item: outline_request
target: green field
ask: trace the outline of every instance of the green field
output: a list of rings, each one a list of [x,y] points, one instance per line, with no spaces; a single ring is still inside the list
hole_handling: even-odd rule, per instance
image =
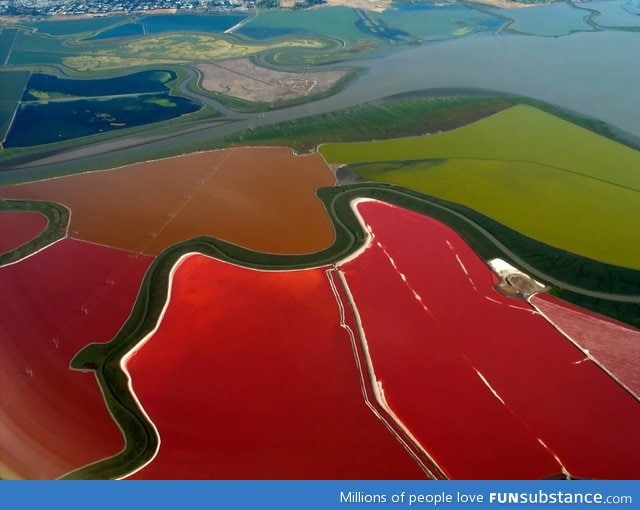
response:
[[[640,268],[640,194],[636,191],[542,165],[527,162],[461,159],[446,159],[409,162],[360,164],[346,167],[364,180],[393,183],[469,207],[525,235],[550,245],[615,265]]]
[[[0,87],[0,142],[4,140],[8,130],[15,111],[19,103],[31,73],[27,71],[0,71],[0,83],[2,83],[2,87]]]
[[[640,152],[598,135],[529,106],[519,105],[467,126],[446,133],[378,142],[323,145],[319,149],[329,163],[352,163],[375,162],[379,164],[349,167],[363,179],[395,183],[468,206],[526,235],[548,244],[596,260],[623,267],[640,268]]]
[[[472,124],[452,131],[431,135],[374,142],[323,145],[319,149],[327,161],[332,164],[369,162],[459,158],[533,162],[635,190],[640,192],[640,152],[527,105],[519,105]]]
[[[454,129],[517,104],[514,98],[499,96],[471,96],[457,95],[453,93],[442,95],[416,94],[403,95],[332,112],[257,128],[243,133],[218,139],[208,146],[208,148],[240,144],[287,145],[300,152],[314,150],[319,140],[330,142],[354,141],[389,138],[395,136],[408,136],[441,130]]]

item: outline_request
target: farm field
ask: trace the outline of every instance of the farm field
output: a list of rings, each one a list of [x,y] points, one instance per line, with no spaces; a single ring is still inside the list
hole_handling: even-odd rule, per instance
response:
[[[0,212],[0,254],[14,249],[24,244],[34,238],[42,232],[47,224],[47,218],[43,215],[33,212]]]
[[[571,305],[550,295],[541,294],[531,297],[531,303],[546,316],[550,322],[584,350],[588,351],[593,358],[605,368],[638,398],[640,398],[640,377],[635,360],[640,359],[640,330],[628,326],[591,313],[583,309]]]
[[[331,223],[321,203],[314,194],[316,188],[333,184],[334,177],[319,155],[294,157],[289,148],[243,148],[195,154],[188,156],[148,162],[108,171],[64,177],[22,185],[0,188],[1,197],[59,201],[72,210],[70,231],[74,237],[114,247],[155,255],[174,244],[198,236],[213,236],[256,251],[275,253],[308,253],[318,251],[331,245],[334,235]]]
[[[451,158],[393,163],[378,163],[350,165],[344,168],[350,176],[355,174],[365,181],[392,183],[467,206],[525,235],[550,245],[602,261],[627,267],[638,261],[640,242],[637,232],[640,227],[640,192],[541,164],[518,161],[462,159]],[[599,208],[591,206],[597,201]],[[571,228],[566,227],[570,220]]]
[[[638,227],[639,215],[630,213],[635,210],[640,213],[640,202],[637,197],[640,190],[640,152],[612,141],[528,106],[520,105],[469,125],[446,133],[378,142],[322,145],[319,150],[330,164],[373,162],[378,164],[348,167],[356,172],[362,168],[362,178],[396,183],[467,205],[525,234],[552,245],[603,262],[637,269],[640,240],[634,233]],[[590,205],[596,197],[606,205],[606,211],[594,211]],[[385,165],[379,162],[403,161],[429,159],[429,161]],[[528,213],[537,210],[549,221],[539,221],[537,216]],[[571,218],[571,230],[565,222],[557,218]],[[574,221],[580,234],[573,235]],[[507,209],[514,214],[504,214]]]
[[[453,478],[537,478],[565,471],[575,476],[590,478],[635,478],[640,475],[636,461],[640,448],[636,431],[640,410],[636,399],[592,363],[581,362],[586,356],[525,303],[496,292],[492,273],[482,260],[450,229],[430,218],[379,202],[361,202],[357,207],[373,241],[358,257],[339,264],[361,322],[373,369],[385,402],[408,427],[444,473]]]
[[[124,446],[122,434],[110,416],[93,374],[69,370],[69,363],[77,351],[91,342],[105,342],[111,339],[128,315],[144,273],[151,262],[151,258],[66,238],[18,263],[0,268],[0,305],[4,311],[0,327],[0,342],[3,354],[0,358],[0,440],[0,470],[2,477],[55,478],[84,465],[118,453]]]
[[[157,457],[132,478],[285,479],[348,479],[423,478],[425,473],[364,403],[349,337],[341,327],[336,302],[325,273],[327,267],[298,271],[269,272],[249,270],[195,254],[183,258],[173,275],[169,304],[155,332],[143,340],[135,354],[125,359],[137,397],[155,425],[161,441]],[[198,391],[183,391],[197,386]]]

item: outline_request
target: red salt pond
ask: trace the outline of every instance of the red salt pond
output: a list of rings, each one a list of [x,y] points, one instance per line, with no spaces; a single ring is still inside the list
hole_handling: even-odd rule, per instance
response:
[[[403,446],[366,405],[349,335],[341,326],[338,308],[325,268],[296,271],[266,272],[246,269],[195,254],[185,257],[174,270],[169,302],[156,331],[139,344],[138,350],[126,362],[136,396],[157,428],[161,442],[156,456],[149,465],[132,475],[136,478],[302,479],[403,479],[422,478],[426,475]]]
[[[365,347],[380,388],[378,400],[391,411],[426,451],[445,475],[452,478],[538,478],[566,472],[578,477],[599,478],[640,478],[640,403],[594,363],[527,304],[496,292],[491,270],[452,229],[428,217],[379,202],[365,201],[356,206],[374,239],[361,255],[339,266],[362,325]]]
[[[588,311],[547,294],[536,294],[531,298],[531,302],[552,324],[583,349],[598,363],[623,385],[640,398],[640,369],[638,365],[640,358],[640,330],[634,328]]]
[[[129,314],[145,271],[153,259],[118,250],[69,239],[65,239],[16,264],[0,268],[0,347],[2,351],[0,358],[0,471],[3,477],[54,478],[87,464],[118,453],[124,446],[123,436],[109,414],[93,374],[73,371],[67,367],[77,351],[92,342],[105,342],[112,338]]]
[[[47,219],[44,215],[34,212],[6,212],[4,211],[0,213],[0,254],[5,253],[25,244],[39,235],[45,228],[47,224]]]

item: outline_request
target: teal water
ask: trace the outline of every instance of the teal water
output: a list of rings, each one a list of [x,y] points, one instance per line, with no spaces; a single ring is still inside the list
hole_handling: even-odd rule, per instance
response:
[[[77,19],[49,21],[21,23],[21,25],[37,29],[38,32],[58,36],[71,35],[94,31],[121,23],[125,20],[125,16],[107,16],[105,17],[98,17],[83,19]]]
[[[514,20],[508,25],[509,30],[521,33],[542,36],[564,36],[575,32],[588,31],[594,31],[593,27],[584,19],[589,13],[585,10],[576,8],[567,3],[562,2],[515,9],[498,9],[488,8],[486,12],[492,12]]]
[[[142,36],[144,33],[144,29],[142,25],[136,22],[137,23],[128,23],[105,30],[92,37],[85,39],[88,40],[97,40],[115,38],[121,37]]]
[[[174,15],[159,15],[147,16],[138,22],[144,27],[145,33],[151,34],[174,31],[224,32],[246,18],[247,14],[213,14],[209,15],[178,14]]]
[[[354,41],[366,38],[373,38],[373,36],[363,32],[357,28],[356,23],[360,19],[353,9],[345,7],[325,7],[320,9],[304,10],[285,10],[281,11],[273,10],[261,12],[233,33],[253,39],[262,40],[281,37],[287,35],[303,35],[312,34],[336,38],[348,41]]]
[[[416,3],[393,2],[394,8],[380,13],[370,13],[373,18],[382,20],[388,24],[413,36],[421,38],[428,38],[436,36],[446,36],[465,35],[472,32],[489,31],[494,31],[500,28],[504,22],[500,17],[460,5],[440,5]]]
[[[0,66],[4,66],[7,61],[15,39],[17,34],[15,29],[5,29],[0,32]]]

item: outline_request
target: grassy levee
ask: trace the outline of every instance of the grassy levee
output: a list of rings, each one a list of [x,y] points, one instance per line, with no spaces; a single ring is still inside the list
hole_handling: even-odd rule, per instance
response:
[[[41,249],[62,238],[66,235],[66,231],[69,221],[69,210],[65,207],[57,203],[42,201],[32,201],[10,200],[0,199],[0,212],[7,211],[38,212],[47,217],[47,224],[45,228],[38,236],[27,243],[8,252],[0,254],[0,266],[15,262]]]
[[[518,258],[484,227],[477,223],[484,218],[476,213],[472,220],[466,215],[473,212],[465,208],[394,186],[381,184],[360,184],[348,186],[321,188],[317,192],[326,207],[337,234],[333,246],[314,254],[296,255],[279,255],[253,252],[217,239],[201,237],[175,245],[163,252],[151,266],[146,275],[130,317],[112,341],[106,344],[93,344],[80,351],[72,361],[71,367],[80,370],[95,370],[109,408],[126,435],[126,448],[118,455],[95,463],[68,474],[65,478],[97,479],[122,477],[143,465],[151,459],[158,445],[154,429],[129,392],[127,376],[120,367],[121,360],[137,343],[155,328],[167,299],[169,274],[181,255],[193,252],[201,253],[250,268],[287,270],[335,263],[362,246],[366,235],[350,206],[352,199],[364,197],[378,199],[434,217],[455,229],[483,259],[500,257],[519,267]],[[572,254],[564,253],[570,266]],[[635,272],[636,290],[640,274]],[[534,275],[544,281],[539,270]],[[509,228],[498,235],[509,234]],[[627,303],[639,308],[637,303]],[[501,230],[493,225],[495,232]],[[532,246],[539,246],[534,240]]]

